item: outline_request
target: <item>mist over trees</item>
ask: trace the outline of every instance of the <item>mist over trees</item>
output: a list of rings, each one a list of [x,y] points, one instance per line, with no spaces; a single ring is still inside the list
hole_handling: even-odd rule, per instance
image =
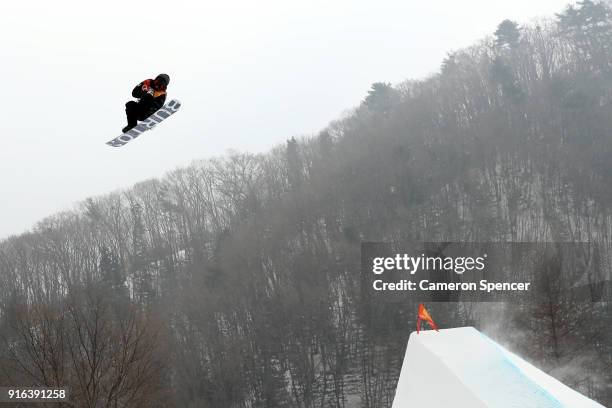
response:
[[[585,0],[538,24],[522,25],[506,19],[492,35],[469,48],[450,52],[436,75],[399,84],[375,83],[357,108],[313,137],[290,140],[266,154],[235,153],[175,170],[159,180],[147,180],[126,191],[88,199],[75,210],[48,217],[31,232],[0,241],[0,384],[70,386],[74,406],[83,407],[298,407],[309,408],[390,407],[408,336],[415,326],[416,306],[381,304],[363,301],[359,280],[360,241],[585,241],[610,252],[612,241],[612,10],[604,3]],[[612,305],[601,302],[576,306],[551,288],[551,297],[539,305],[429,304],[429,308],[440,327],[474,325],[571,386],[607,406],[612,406]]]

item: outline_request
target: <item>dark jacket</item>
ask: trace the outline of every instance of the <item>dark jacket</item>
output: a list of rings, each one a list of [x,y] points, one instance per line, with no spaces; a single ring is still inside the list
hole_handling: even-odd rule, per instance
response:
[[[152,114],[164,105],[166,98],[166,91],[164,90],[154,88],[154,79],[147,79],[138,84],[132,91],[132,96],[139,99],[138,104],[140,108],[140,113],[147,116]],[[153,94],[149,93],[144,89],[153,89]]]

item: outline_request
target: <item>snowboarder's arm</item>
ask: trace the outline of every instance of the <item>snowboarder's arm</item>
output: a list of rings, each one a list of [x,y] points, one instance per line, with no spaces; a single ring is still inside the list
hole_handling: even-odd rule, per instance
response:
[[[142,97],[143,93],[144,93],[142,89],[143,84],[142,82],[139,84],[133,89],[132,94],[133,97],[138,98]]]
[[[152,80],[148,79],[140,83],[134,88],[132,92],[132,96],[136,98],[141,98],[148,94],[150,94],[151,89],[152,89],[150,85],[152,81]]]

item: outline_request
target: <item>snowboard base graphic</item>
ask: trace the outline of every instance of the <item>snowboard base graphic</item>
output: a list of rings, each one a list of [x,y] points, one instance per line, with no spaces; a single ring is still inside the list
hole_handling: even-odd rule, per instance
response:
[[[180,109],[181,103],[177,100],[173,99],[167,103],[161,108],[143,121],[142,121],[135,127],[115,138],[105,143],[108,145],[115,147],[120,147],[126,144],[148,130],[153,129],[158,124],[176,112]]]

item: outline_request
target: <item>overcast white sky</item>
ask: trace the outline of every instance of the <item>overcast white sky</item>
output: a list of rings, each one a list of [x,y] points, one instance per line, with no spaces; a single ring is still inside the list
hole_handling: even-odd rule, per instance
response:
[[[410,78],[419,78],[436,71],[447,52],[467,45],[492,32],[501,20],[509,18],[522,22],[562,11],[568,0],[450,0],[442,1],[404,0],[339,0],[143,1],[23,0],[0,2],[0,76],[2,83],[0,106],[0,238],[30,229],[37,220],[58,211],[71,208],[80,200],[128,186],[199,159],[223,154],[229,149],[260,152],[285,141],[288,137],[315,133],[346,110],[358,104],[373,81],[397,82]],[[125,123],[124,105],[137,82],[165,71],[172,77],[168,95],[183,101],[182,110],[151,132],[119,149],[103,144],[119,134]]]

